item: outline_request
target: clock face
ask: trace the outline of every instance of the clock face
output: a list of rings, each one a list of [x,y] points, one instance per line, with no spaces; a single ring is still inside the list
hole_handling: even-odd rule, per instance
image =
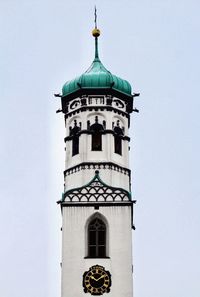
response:
[[[99,265],[95,265],[90,268],[89,271],[86,271],[83,276],[83,282],[84,292],[87,293],[89,292],[92,295],[101,295],[106,292],[107,294],[110,290],[111,282],[111,276],[109,271],[105,271],[104,267],[103,267]]]

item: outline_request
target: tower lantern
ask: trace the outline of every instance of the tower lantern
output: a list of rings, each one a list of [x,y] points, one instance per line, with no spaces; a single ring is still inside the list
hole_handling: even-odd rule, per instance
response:
[[[64,192],[59,203],[62,210],[62,293],[61,297],[88,297],[92,295],[102,295],[110,297],[133,297],[132,271],[132,239],[133,217],[133,205],[135,201],[131,199],[131,172],[129,166],[129,145],[130,139],[128,135],[130,120],[130,115],[133,110],[133,97],[130,83],[109,72],[100,61],[98,50],[98,39],[101,31],[97,29],[95,16],[95,29],[91,32],[95,39],[95,57],[89,69],[78,77],[65,83],[62,89],[61,103],[65,121],[66,133],[65,137],[66,151],[66,159],[64,175]]]

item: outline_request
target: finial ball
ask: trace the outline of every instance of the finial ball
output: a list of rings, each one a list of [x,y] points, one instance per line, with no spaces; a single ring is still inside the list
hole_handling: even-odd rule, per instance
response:
[[[100,35],[100,30],[96,28],[92,30],[92,35],[95,37],[99,37]]]

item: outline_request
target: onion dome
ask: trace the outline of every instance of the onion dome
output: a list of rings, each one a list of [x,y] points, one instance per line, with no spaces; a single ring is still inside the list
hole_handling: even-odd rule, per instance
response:
[[[98,49],[98,38],[100,35],[100,30],[96,28],[92,31],[92,34],[95,38],[95,57],[91,65],[88,70],[78,77],[72,80],[65,83],[62,89],[62,97],[76,95],[73,93],[77,93],[86,91],[92,94],[95,90],[99,92],[101,90],[108,93],[111,93],[111,91],[118,94],[125,95],[125,97],[132,97],[131,92],[131,86],[129,82],[113,74],[104,67],[99,58]]]

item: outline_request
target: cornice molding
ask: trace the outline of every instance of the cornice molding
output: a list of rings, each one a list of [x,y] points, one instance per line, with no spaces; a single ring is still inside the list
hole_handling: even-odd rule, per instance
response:
[[[83,162],[79,164],[69,168],[64,171],[64,176],[67,176],[77,172],[81,170],[94,170],[107,169],[116,171],[124,174],[129,176],[130,178],[131,174],[131,170],[125,167],[123,167],[111,162]]]

